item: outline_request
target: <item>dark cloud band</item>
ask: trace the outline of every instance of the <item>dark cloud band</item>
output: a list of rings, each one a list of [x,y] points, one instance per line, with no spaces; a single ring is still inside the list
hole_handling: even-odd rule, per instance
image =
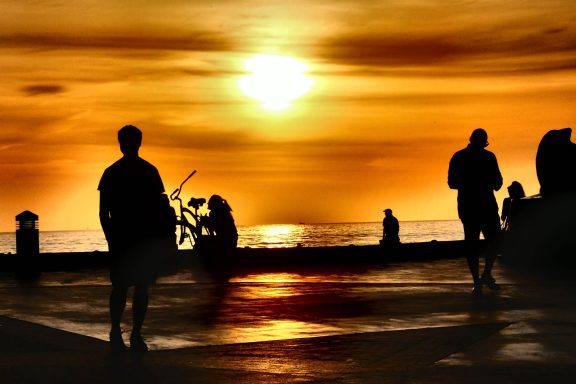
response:
[[[21,88],[21,91],[25,93],[26,95],[31,96],[57,94],[65,92],[67,90],[63,86],[52,84],[35,84],[37,85],[32,85]]]

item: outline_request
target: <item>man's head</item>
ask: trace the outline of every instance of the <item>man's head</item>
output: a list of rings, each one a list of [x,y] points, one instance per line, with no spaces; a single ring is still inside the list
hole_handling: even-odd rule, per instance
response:
[[[385,215],[387,216],[391,216],[393,212],[392,211],[390,208],[388,208],[384,210]]]
[[[488,136],[486,131],[482,128],[476,128],[472,133],[469,140],[470,140],[470,144],[471,144],[476,147],[483,148],[484,148],[488,146]]]
[[[118,131],[118,139],[122,153],[129,156],[137,156],[142,140],[142,132],[136,127],[132,125],[126,125]]]

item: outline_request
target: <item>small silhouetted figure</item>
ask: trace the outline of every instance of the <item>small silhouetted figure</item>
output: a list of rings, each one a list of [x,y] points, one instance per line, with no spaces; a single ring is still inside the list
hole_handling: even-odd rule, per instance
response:
[[[509,196],[504,199],[502,209],[501,219],[503,224],[502,226],[504,230],[508,230],[510,226],[510,221],[512,209],[512,205],[514,201],[522,198],[526,196],[522,185],[517,181],[513,181],[507,188]]]
[[[482,284],[494,290],[499,288],[492,276],[492,270],[496,255],[494,243],[500,232],[500,218],[494,192],[501,188],[503,181],[498,165],[496,157],[493,153],[485,149],[488,145],[488,137],[485,129],[479,128],[473,131],[470,137],[468,146],[454,154],[450,160],[448,174],[448,182],[450,189],[458,189],[458,213],[464,228],[465,240],[469,245],[470,250],[467,255],[468,266],[474,282],[473,294],[482,294]],[[479,255],[476,249],[480,236],[481,232],[489,245],[485,253],[485,262],[483,274],[479,276]]]
[[[138,128],[128,125],[118,131],[118,140],[123,157],[106,169],[103,174],[98,187],[100,194],[100,220],[109,248],[111,258],[110,275],[112,286],[109,304],[111,323],[110,340],[112,348],[116,350],[125,349],[120,326],[129,287],[134,287],[132,306],[133,314],[133,326],[130,339],[130,348],[135,351],[146,351],[147,347],[141,335],[141,330],[148,307],[148,287],[155,282],[156,277],[155,252],[157,251],[156,242],[161,214],[159,210],[162,205],[164,187],[158,171],[153,165],[138,156],[143,134]]]
[[[383,244],[389,244],[391,245],[400,243],[399,232],[400,227],[397,218],[393,216],[392,210],[388,208],[384,210],[385,216],[383,220]]]
[[[232,209],[225,199],[218,195],[212,195],[208,201],[208,208],[210,211],[208,217],[205,219],[204,224],[208,230],[216,236],[218,246],[223,248],[226,250],[232,250],[236,248],[238,239],[238,234],[234,219],[232,215]]]

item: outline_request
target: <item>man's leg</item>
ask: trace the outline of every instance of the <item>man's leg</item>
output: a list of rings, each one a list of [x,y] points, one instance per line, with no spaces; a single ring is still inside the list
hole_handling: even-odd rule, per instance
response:
[[[492,289],[498,289],[499,287],[492,276],[492,271],[497,255],[497,244],[500,233],[500,223],[497,215],[488,220],[482,231],[487,244],[485,254],[485,263],[484,270],[482,274],[482,282]]]
[[[133,328],[132,332],[135,333],[140,334],[141,330],[147,311],[149,298],[148,287],[147,285],[136,285],[134,289],[133,308]]]
[[[479,272],[479,244],[480,228],[476,223],[463,221],[466,246],[467,250],[466,257],[468,265],[474,284],[474,293],[481,293],[481,284]]]
[[[147,346],[141,336],[141,330],[147,311],[149,298],[148,285],[138,285],[134,286],[133,309],[133,327],[131,337],[131,349],[142,351],[147,351]]]
[[[112,288],[109,299],[109,309],[111,322],[110,341],[113,348],[118,348],[122,349],[125,347],[121,335],[121,321],[126,303],[128,287],[124,286],[112,285]]]

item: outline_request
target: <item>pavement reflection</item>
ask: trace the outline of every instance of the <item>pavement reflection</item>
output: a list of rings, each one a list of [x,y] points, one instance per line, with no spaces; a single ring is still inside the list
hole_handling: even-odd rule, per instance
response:
[[[354,273],[347,271],[312,271],[265,273],[234,277],[228,282],[199,282],[192,271],[181,271],[177,274],[161,279],[153,289],[149,312],[144,330],[152,350],[171,349],[205,345],[254,342],[358,333],[441,327],[478,323],[512,322],[527,317],[537,318],[535,311],[527,312],[533,305],[534,300],[524,286],[520,290],[503,268],[496,277],[505,286],[501,293],[490,293],[480,300],[475,300],[470,296],[468,278],[463,260],[440,260],[429,263],[399,263],[383,268]],[[109,288],[106,271],[78,271],[78,272],[45,274],[36,285],[18,285],[7,277],[3,279],[0,288],[2,307],[1,314],[105,340],[108,336],[107,296]],[[128,309],[124,326],[128,331],[131,319]],[[524,345],[524,350],[532,349],[532,355],[536,355],[536,346]],[[506,356],[504,349],[500,354]]]
[[[151,349],[138,375],[159,374],[167,382],[181,382],[181,377],[201,377],[198,382],[283,382],[340,382],[344,383],[423,382],[459,383],[474,378],[471,382],[514,382],[537,383],[548,377],[548,370],[571,383],[576,376],[576,284],[570,279],[560,281],[536,275],[525,275],[504,266],[498,266],[496,277],[502,285],[501,292],[489,292],[482,297],[472,297],[465,260],[441,260],[429,263],[395,263],[379,269],[341,270],[272,271],[235,276],[228,283],[200,279],[195,271],[185,270],[161,279],[152,289],[149,313],[143,331]],[[76,360],[79,373],[88,359],[80,354],[107,343],[109,286],[107,271],[89,271],[44,274],[36,284],[21,284],[8,275],[0,276],[0,335],[9,336],[12,329],[20,332],[4,353],[14,354],[13,346],[24,341],[35,352],[48,341],[61,347],[62,353],[49,361],[69,367],[69,350],[79,351]],[[19,359],[21,368],[15,371],[12,365],[4,366],[4,372],[16,372],[20,375],[36,375]],[[129,332],[131,315],[128,307],[123,327]],[[22,359],[29,357],[28,350],[22,350]],[[30,329],[38,339],[26,336]],[[51,327],[34,328],[35,323]],[[26,324],[8,318],[30,321]],[[39,352],[40,360],[49,358]],[[69,374],[67,367],[62,374]]]

